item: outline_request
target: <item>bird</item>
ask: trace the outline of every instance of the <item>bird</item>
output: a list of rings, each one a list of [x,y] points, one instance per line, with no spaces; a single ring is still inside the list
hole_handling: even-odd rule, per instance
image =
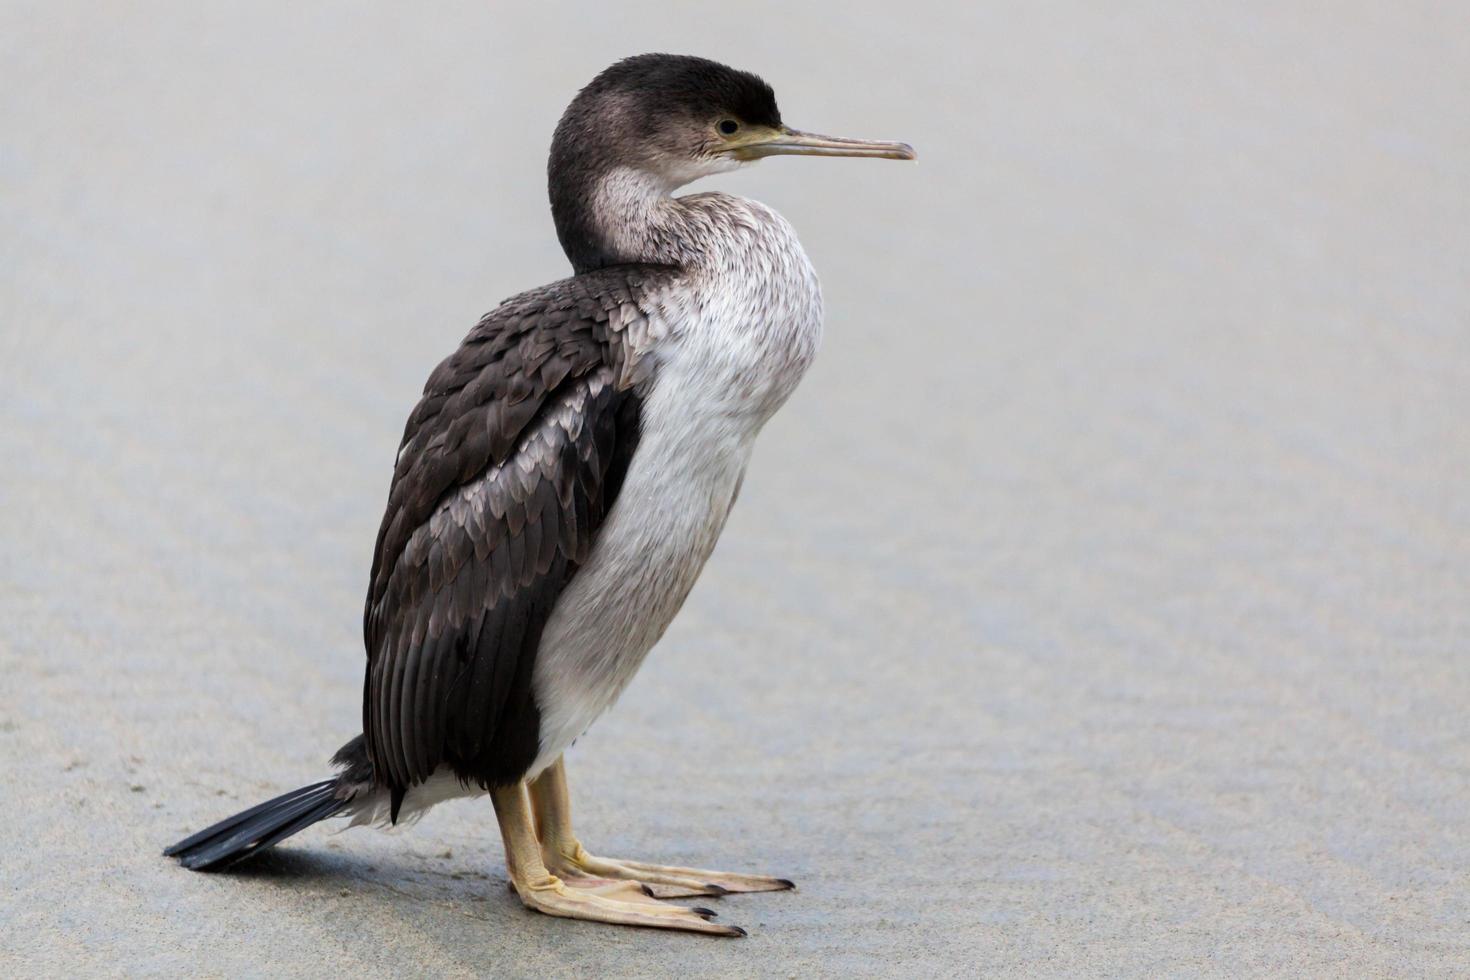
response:
[[[350,826],[406,823],[448,799],[489,795],[504,844],[508,880],[525,907],[551,916],[727,936],[746,935],[707,908],[674,904],[670,899],[790,889],[789,878],[705,870],[593,856],[574,833],[564,753],[616,700],[679,611],[722,533],[761,429],[793,392],[817,352],[824,312],[818,279],[789,222],[765,204],[724,193],[673,194],[693,181],[779,155],[917,159],[908,143],[823,136],[786,127],[770,85],[755,74],[692,55],[642,54],[617,61],[579,91],[555,127],[547,168],[551,216],[573,275],[502,301],[432,372],[402,434],[372,561],[364,613],[365,675],[361,732],[331,757],[337,774],[243,811],[170,846],[163,852],[193,871],[223,870],[326,818],[346,818]]]

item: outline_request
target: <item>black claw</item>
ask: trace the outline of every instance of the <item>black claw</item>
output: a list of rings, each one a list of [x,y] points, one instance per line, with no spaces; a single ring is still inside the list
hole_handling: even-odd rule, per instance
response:
[[[778,879],[778,883],[786,890],[795,889],[796,885],[791,879]]]
[[[716,917],[717,913],[713,910],[702,907],[692,907],[691,911],[701,916],[707,920]]]
[[[651,887],[646,884],[640,883],[640,887],[643,893],[646,896],[651,898],[656,897]]]
[[[711,897],[722,897],[730,893],[729,889],[718,884],[712,883],[704,883],[703,886],[708,892]]]
[[[741,927],[737,926],[729,926],[731,936],[742,937],[747,937],[748,935],[747,931]]]

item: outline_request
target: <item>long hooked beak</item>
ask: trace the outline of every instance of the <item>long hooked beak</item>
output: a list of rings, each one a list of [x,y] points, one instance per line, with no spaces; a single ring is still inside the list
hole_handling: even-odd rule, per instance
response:
[[[827,136],[803,132],[783,127],[752,134],[745,140],[727,150],[728,155],[741,160],[754,160],[777,155],[799,155],[877,158],[903,160],[916,160],[917,156],[910,144],[893,141],[866,140]]]

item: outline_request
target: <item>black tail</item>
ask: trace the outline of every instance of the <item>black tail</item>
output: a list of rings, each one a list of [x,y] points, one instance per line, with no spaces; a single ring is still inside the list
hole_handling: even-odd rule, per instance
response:
[[[339,779],[332,779],[306,786],[236,814],[173,845],[164,851],[165,855],[179,858],[184,867],[199,871],[220,870],[271,846],[312,824],[338,813],[349,805],[352,797],[339,798],[337,791],[341,784]]]

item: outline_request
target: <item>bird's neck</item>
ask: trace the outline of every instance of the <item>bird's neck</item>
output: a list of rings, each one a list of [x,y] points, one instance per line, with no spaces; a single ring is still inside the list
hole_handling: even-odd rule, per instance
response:
[[[552,209],[559,239],[576,272],[580,273],[611,265],[633,263],[682,264],[688,247],[687,236],[683,233],[687,220],[684,207],[671,195],[675,187],[643,171],[631,168],[613,168],[574,175],[551,188]]]

